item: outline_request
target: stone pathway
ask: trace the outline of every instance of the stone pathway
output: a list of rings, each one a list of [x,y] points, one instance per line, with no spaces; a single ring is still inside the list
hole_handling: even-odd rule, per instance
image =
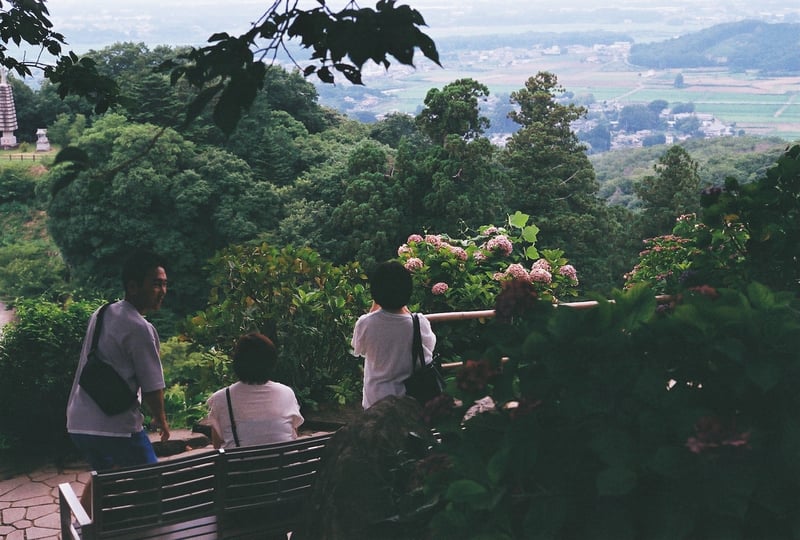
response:
[[[70,482],[77,494],[81,494],[89,477],[88,466],[84,465],[79,468],[70,468],[59,471],[52,465],[5,480],[0,480],[0,538],[7,540],[60,539],[60,526],[58,506],[58,483]]]

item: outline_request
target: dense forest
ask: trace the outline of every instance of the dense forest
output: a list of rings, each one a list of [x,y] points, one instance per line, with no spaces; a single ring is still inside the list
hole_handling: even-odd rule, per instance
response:
[[[755,70],[766,76],[776,76],[800,73],[797,37],[800,32],[800,24],[780,23],[773,24],[752,20],[721,24],[713,27],[662,42],[633,44],[630,53],[630,62],[635,65],[655,69],[708,67],[723,66],[735,71]]]
[[[99,116],[80,98],[58,99],[55,86],[47,83],[35,91],[13,79],[21,133],[35,133],[34,126],[47,125],[51,143],[83,157],[26,175],[8,168],[3,172],[5,221],[32,224],[10,226],[0,249],[0,284],[6,297],[100,291],[109,296],[117,290],[115,260],[134,244],[144,243],[173,254],[171,308],[181,317],[203,307],[208,297],[207,260],[226,246],[259,240],[275,245],[309,246],[336,265],[356,261],[365,266],[396,256],[397,247],[412,233],[466,234],[484,224],[502,224],[514,211],[526,212],[540,229],[538,246],[562,250],[580,271],[582,290],[607,291],[622,285],[623,274],[633,266],[643,236],[669,232],[676,216],[699,209],[700,190],[731,178],[749,182],[772,164],[785,143],[746,138],[684,143],[682,153],[665,167],[666,146],[656,146],[637,153],[612,153],[590,160],[570,124],[585,116],[587,110],[566,100],[555,73],[535,73],[510,98],[514,107],[508,118],[517,128],[503,148],[492,145],[484,134],[491,124],[479,109],[490,93],[478,80],[461,79],[429,91],[416,116],[396,114],[367,125],[319,105],[315,88],[298,73],[271,67],[254,104],[231,135],[225,135],[206,112],[191,123],[184,122],[184,108],[193,91],[153,69],[176,50],[121,42],[90,54],[101,72],[119,80],[122,104]],[[653,187],[661,184],[672,196],[653,198]],[[683,173],[690,181],[668,184]],[[21,237],[15,230],[40,231]]]

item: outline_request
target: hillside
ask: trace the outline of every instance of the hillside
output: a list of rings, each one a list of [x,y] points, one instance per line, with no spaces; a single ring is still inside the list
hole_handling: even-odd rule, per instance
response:
[[[773,24],[752,20],[721,24],[699,31],[661,42],[633,44],[629,59],[633,65],[654,69],[713,67],[726,67],[734,71],[756,70],[763,75],[787,75],[800,73],[800,24],[777,23]]]

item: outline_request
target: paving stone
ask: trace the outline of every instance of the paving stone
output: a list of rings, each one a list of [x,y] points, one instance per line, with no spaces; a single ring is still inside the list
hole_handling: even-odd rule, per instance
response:
[[[36,519],[46,516],[56,515],[57,519],[59,508],[57,504],[43,504],[36,506],[28,507],[25,515],[26,519],[34,521],[37,526],[42,526]]]
[[[54,533],[53,529],[42,528],[36,527],[30,527],[25,530],[26,536],[26,540],[42,540],[50,538],[53,538]]]
[[[78,477],[78,473],[73,472],[71,473],[63,473],[51,476],[39,481],[51,487],[57,487],[61,483],[70,482],[75,481]]]
[[[4,540],[26,540],[25,534],[25,530],[15,530],[7,535]]]
[[[49,529],[54,530],[60,530],[60,517],[56,509],[46,515],[34,520],[32,524],[36,527]]]
[[[0,501],[19,501],[27,499],[31,499],[42,496],[46,496],[50,493],[51,489],[50,487],[43,484],[35,483],[28,481],[25,483],[21,484],[0,496]]]
[[[8,525],[13,524],[24,519],[26,514],[26,508],[10,508],[2,511],[2,523]]]
[[[6,480],[0,482],[0,496],[1,496],[17,488],[22,485],[26,484],[30,482],[29,477],[22,475]],[[6,499],[0,499],[1,500],[8,500]]]
[[[15,501],[10,503],[11,508],[22,507],[28,507],[35,506],[52,503],[54,500],[53,494],[48,494],[37,497]],[[57,498],[57,492],[56,495]]]
[[[6,538],[8,534],[9,534],[16,529],[15,528],[11,526],[1,525],[0,526],[0,538]]]

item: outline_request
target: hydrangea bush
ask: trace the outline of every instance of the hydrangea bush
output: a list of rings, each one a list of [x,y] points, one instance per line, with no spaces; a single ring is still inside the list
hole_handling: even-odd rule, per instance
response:
[[[411,234],[397,252],[399,259],[413,275],[415,289],[412,301],[415,308],[426,313],[490,308],[504,281],[521,279],[532,283],[539,297],[554,302],[577,295],[579,282],[576,269],[565,259],[563,251],[555,249],[538,250],[535,245],[539,228],[529,223],[530,215],[517,212],[509,217],[505,227],[490,225],[480,227],[475,235],[457,238],[439,234]]]
[[[415,311],[428,313],[491,309],[504,283],[520,279],[531,285],[538,298],[553,302],[577,296],[579,281],[576,269],[568,263],[560,249],[536,249],[538,227],[530,223],[530,215],[517,212],[509,217],[505,226],[488,225],[480,227],[474,235],[455,238],[441,234],[412,234],[397,250],[398,258],[412,274],[414,287],[410,308]],[[465,320],[437,326],[434,330],[437,335],[436,354],[448,361],[462,360],[487,345],[486,338],[475,338],[486,320]]]
[[[643,240],[646,248],[639,253],[639,261],[630,272],[625,275],[625,288],[630,288],[640,283],[648,283],[657,294],[674,294],[698,284],[712,284],[718,286],[736,287],[744,285],[746,281],[744,266],[746,259],[745,246],[749,237],[746,227],[734,215],[728,216],[721,227],[713,228],[700,221],[696,214],[686,214],[677,218],[673,233]]]

